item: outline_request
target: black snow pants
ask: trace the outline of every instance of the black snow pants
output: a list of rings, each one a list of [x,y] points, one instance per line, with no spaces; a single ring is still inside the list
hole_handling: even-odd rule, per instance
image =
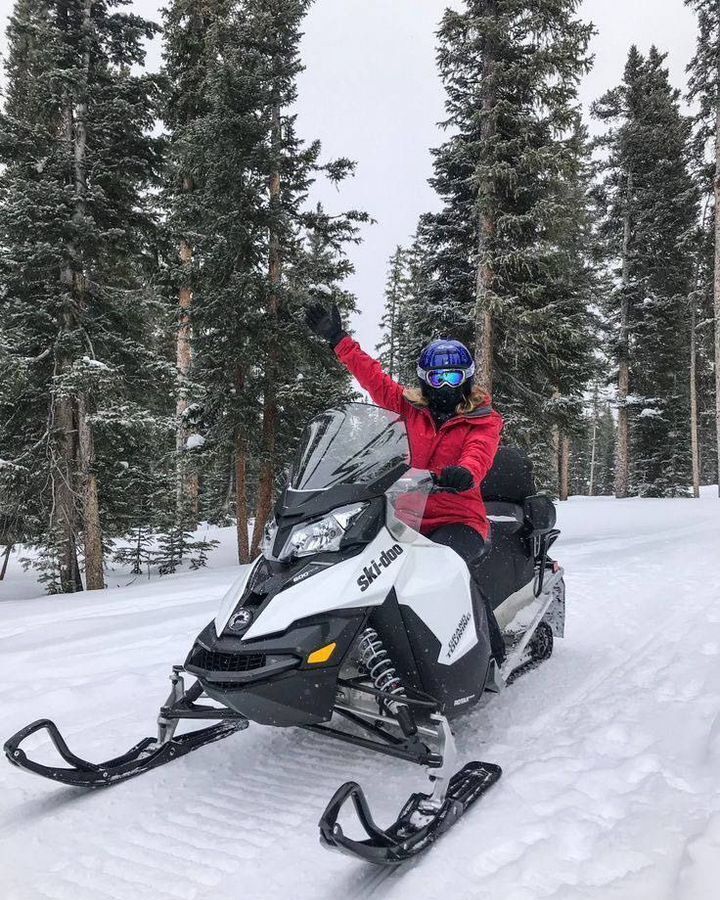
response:
[[[466,524],[458,523],[443,526],[432,532],[429,537],[432,541],[449,547],[459,554],[465,561],[468,566],[475,588],[482,599],[486,610],[488,623],[491,649],[499,665],[505,659],[505,644],[493,610],[489,600],[480,589],[476,575],[483,557],[487,551],[487,547],[481,534]]]

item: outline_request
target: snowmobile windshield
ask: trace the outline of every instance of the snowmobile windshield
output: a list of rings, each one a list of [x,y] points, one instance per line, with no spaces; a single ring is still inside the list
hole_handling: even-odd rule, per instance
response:
[[[366,488],[371,494],[375,486],[379,495],[410,467],[410,450],[405,424],[396,414],[376,406],[357,403],[350,403],[341,408],[328,410],[309,422],[291,471],[289,485],[293,491],[322,491],[345,485],[357,485]]]
[[[393,536],[402,543],[412,543],[419,539],[427,500],[434,487],[432,475],[426,470],[410,469],[405,473],[386,491],[387,505],[386,526]]]

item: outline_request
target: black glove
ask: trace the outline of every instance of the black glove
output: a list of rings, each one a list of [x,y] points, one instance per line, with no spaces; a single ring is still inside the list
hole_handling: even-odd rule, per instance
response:
[[[315,334],[329,342],[330,346],[333,348],[347,335],[343,329],[340,313],[337,304],[332,304],[329,312],[323,304],[313,303],[304,306],[307,325]]]
[[[474,479],[472,473],[464,467],[460,466],[450,466],[444,468],[438,481],[438,487],[457,492],[462,492],[470,490],[474,487]]]

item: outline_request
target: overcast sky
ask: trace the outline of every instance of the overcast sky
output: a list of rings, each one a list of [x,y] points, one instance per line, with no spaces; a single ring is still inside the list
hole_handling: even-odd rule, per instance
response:
[[[364,229],[364,243],[351,252],[357,270],[349,285],[357,295],[360,314],[355,323],[359,339],[371,350],[377,342],[387,259],[398,243],[406,243],[414,231],[419,214],[438,204],[426,181],[432,172],[429,149],[441,140],[436,123],[443,118],[443,93],[435,68],[435,29],[448,0],[317,0],[307,19],[302,53],[306,69],[300,82],[299,133],[307,139],[321,138],[326,157],[349,156],[359,163],[355,178],[337,190],[318,185],[317,197],[330,209],[365,208],[378,223]],[[682,88],[685,68],[694,50],[695,18],[681,0],[584,0],[581,13],[599,29],[592,46],[596,64],[581,89],[585,107],[620,79],[629,44],[635,43],[644,51],[653,43],[668,52],[672,81]],[[162,0],[133,0],[135,9],[150,18],[158,18]],[[0,0],[0,11],[4,22],[12,7],[11,0]],[[151,48],[150,62],[159,64],[159,47]]]

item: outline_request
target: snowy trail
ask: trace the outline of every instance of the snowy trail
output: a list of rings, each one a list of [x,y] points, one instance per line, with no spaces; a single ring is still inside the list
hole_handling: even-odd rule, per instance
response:
[[[381,871],[320,850],[316,822],[335,787],[349,778],[362,782],[381,822],[391,819],[408,793],[423,785],[422,771],[299,731],[282,732],[256,727],[145,776],[104,792],[80,794],[0,765],[0,896],[5,900],[230,900],[238,897],[328,900],[337,897],[556,900],[712,900],[720,877],[720,504],[709,491],[701,501],[573,500],[560,511],[564,534],[557,552],[568,573],[568,629],[551,660],[457,724],[458,747],[464,759],[486,759],[503,765],[504,778],[463,822],[412,867]],[[44,598],[0,603],[0,738],[40,715],[53,716],[80,755],[99,759],[120,752],[153,729],[154,716],[167,691],[167,673],[172,662],[182,661],[194,636],[210,617],[234,570],[228,567],[81,598]]]

